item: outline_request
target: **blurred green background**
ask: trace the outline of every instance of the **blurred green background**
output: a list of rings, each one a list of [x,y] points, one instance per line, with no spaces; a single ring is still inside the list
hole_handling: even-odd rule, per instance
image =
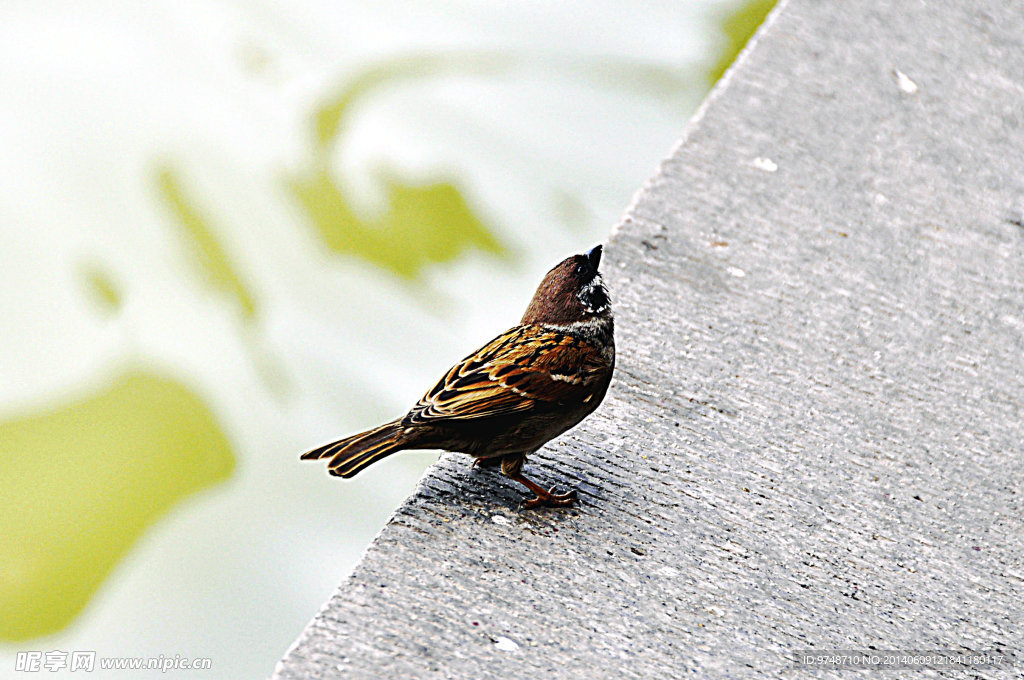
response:
[[[772,2],[692,2],[474,3],[157,2],[9,3],[0,8],[0,355],[0,678],[12,674],[17,650],[95,650],[100,655],[212,657],[212,671],[133,673],[133,677],[264,677],[436,456],[422,453],[392,457],[349,482],[330,479],[321,466],[298,463],[298,454],[315,444],[397,416],[455,359],[516,321],[542,275],[555,261],[605,239],[634,192],[670,150],[700,100],[770,10]]]

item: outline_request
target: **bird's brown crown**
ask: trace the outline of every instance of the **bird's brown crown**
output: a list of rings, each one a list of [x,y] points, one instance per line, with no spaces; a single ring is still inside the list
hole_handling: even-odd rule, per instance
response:
[[[522,319],[522,324],[567,325],[610,314],[610,303],[607,290],[598,270],[602,249],[600,244],[587,253],[570,256],[551,269],[544,278],[533,297]]]

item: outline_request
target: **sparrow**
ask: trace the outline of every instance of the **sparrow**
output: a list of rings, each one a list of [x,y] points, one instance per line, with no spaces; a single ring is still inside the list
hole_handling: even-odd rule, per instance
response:
[[[525,508],[572,505],[576,498],[575,490],[556,495],[554,486],[548,491],[522,474],[526,458],[550,440],[573,427],[600,406],[608,389],[615,365],[614,326],[609,295],[598,268],[602,253],[601,244],[586,253],[569,256],[550,270],[540,284],[520,322],[450,368],[406,415],[373,429],[316,447],[300,456],[304,460],[328,459],[329,474],[349,479],[371,464],[404,449],[440,449],[475,456],[474,466],[500,466],[504,474],[536,494],[524,503]]]

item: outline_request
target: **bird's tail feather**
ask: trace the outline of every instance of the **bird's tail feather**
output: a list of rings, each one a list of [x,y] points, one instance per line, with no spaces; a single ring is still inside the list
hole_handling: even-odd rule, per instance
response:
[[[385,424],[377,428],[318,447],[302,455],[302,460],[315,460],[331,457],[328,467],[330,474],[347,478],[353,476],[365,467],[405,447],[402,425],[396,420]]]

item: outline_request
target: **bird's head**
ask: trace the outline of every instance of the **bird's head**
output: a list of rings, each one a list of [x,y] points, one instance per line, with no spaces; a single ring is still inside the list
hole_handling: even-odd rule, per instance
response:
[[[566,325],[587,320],[596,317],[609,316],[611,307],[608,293],[598,268],[602,253],[602,246],[598,245],[586,253],[570,256],[551,269],[540,284],[522,320],[524,324]]]

